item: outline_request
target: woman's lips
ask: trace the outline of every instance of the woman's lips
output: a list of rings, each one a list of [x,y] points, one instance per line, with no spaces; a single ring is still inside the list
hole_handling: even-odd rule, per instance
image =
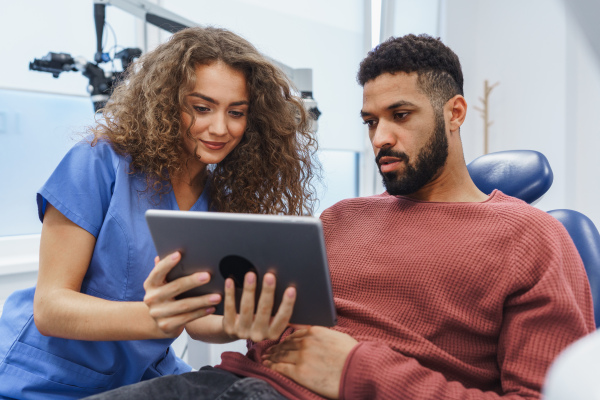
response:
[[[199,139],[203,144],[203,145],[209,149],[214,150],[219,150],[226,146],[226,142],[214,142],[206,141]]]

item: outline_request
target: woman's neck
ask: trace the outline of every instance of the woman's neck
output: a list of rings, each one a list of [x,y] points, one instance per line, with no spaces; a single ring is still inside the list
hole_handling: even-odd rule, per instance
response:
[[[206,183],[207,175],[207,169],[205,165],[204,167],[195,171],[186,170],[171,177],[171,183],[178,206],[180,210],[187,211],[195,204],[201,195]]]

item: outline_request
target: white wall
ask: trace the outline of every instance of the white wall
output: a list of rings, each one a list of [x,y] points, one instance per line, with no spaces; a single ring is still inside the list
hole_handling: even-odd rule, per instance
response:
[[[600,113],[598,109],[600,105],[600,62],[599,53],[594,52],[589,42],[582,39],[580,26],[570,17],[567,24],[567,96],[563,99],[566,118],[565,128],[566,156],[566,202],[567,206],[582,212],[592,219],[600,230],[600,210],[597,203],[600,196],[600,158],[598,154],[600,147]]]
[[[468,0],[446,0],[443,39],[460,57],[465,78],[465,95],[470,107],[469,115],[461,130],[467,163],[483,153],[483,121],[473,106],[480,106],[484,80],[499,84],[490,95],[490,117],[494,122],[490,129],[490,151],[521,149],[532,149],[542,152],[549,160],[555,175],[553,186],[537,206],[542,209],[573,208],[588,215],[600,227],[600,212],[594,201],[600,193],[599,165],[600,161],[596,154],[598,146],[599,117],[595,106],[600,102],[600,69],[589,45],[582,36],[580,28],[560,0],[507,0],[500,2]]]

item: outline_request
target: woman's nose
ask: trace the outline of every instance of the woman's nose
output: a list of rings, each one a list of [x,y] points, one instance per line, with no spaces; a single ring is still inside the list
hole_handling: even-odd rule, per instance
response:
[[[219,113],[215,113],[210,121],[209,130],[208,130],[210,134],[217,135],[221,136],[226,134],[227,132],[226,116]]]

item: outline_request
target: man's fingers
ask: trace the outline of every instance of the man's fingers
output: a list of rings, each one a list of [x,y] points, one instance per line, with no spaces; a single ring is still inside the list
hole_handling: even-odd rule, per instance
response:
[[[279,354],[279,357],[281,357],[281,354],[288,353],[288,352],[301,350],[302,346],[303,346],[302,339],[296,339],[290,340],[287,339],[267,349],[263,357],[271,359],[275,354]]]
[[[306,332],[311,326],[312,325],[294,324],[290,324],[291,327],[294,328],[295,332],[293,333],[300,332],[304,332],[301,334],[306,334]]]
[[[263,365],[293,380],[298,380],[295,379],[296,371],[296,367],[294,364],[281,362],[282,363],[274,362],[268,360],[264,360]]]

